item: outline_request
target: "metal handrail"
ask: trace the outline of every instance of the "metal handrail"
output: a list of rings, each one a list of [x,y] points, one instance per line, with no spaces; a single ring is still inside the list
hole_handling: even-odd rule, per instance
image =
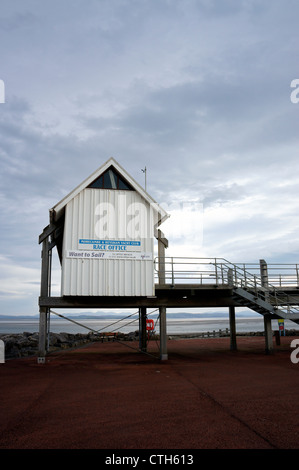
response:
[[[190,278],[192,273],[194,279],[211,280],[213,277],[218,283],[219,272],[210,269],[215,261],[216,264],[223,263],[233,264],[234,270],[243,271],[245,285],[247,273],[250,278],[256,271],[259,278],[260,273],[260,265],[256,263],[232,263],[222,258],[205,258],[183,257],[165,257],[165,265],[172,266],[168,271],[165,267],[165,274],[167,278],[175,281],[179,279]],[[295,263],[291,264],[284,263],[277,263],[275,264],[267,264],[268,276],[269,283],[272,285],[282,287],[299,287],[299,264]],[[209,265],[209,269],[191,270],[189,265]],[[158,263],[159,257],[155,257],[155,269],[157,273],[159,272]],[[177,266],[184,264],[189,266],[186,270],[177,269]]]
[[[277,309],[283,311],[285,308],[292,313],[299,313],[299,309],[291,306],[291,300],[298,305],[298,300],[289,296],[287,293],[277,290],[277,285],[272,282],[272,277],[268,278],[267,285],[264,285],[260,277],[260,267],[258,264],[259,276],[247,270],[248,266],[252,266],[253,270],[257,270],[257,264],[232,263],[224,258],[204,258],[182,257],[166,257],[162,259],[164,280],[167,284],[170,279],[173,286],[180,281],[184,281],[188,280],[188,284],[199,280],[199,284],[215,283],[217,285],[224,285],[228,284],[248,290],[254,293],[256,297],[268,302]],[[296,280],[298,273],[298,264],[290,265],[280,264],[275,266],[283,266],[283,269],[290,269],[285,266],[291,266],[295,267],[296,273]],[[155,257],[155,270],[159,274],[159,262],[162,258]],[[281,276],[279,282],[279,287],[283,287]],[[180,265],[180,269],[175,268]],[[184,265],[185,269],[181,269]],[[288,302],[284,299],[288,298]]]
[[[247,271],[238,269],[238,266],[226,261],[225,266],[226,270],[227,269],[233,270],[234,274],[234,278],[233,282],[235,286],[244,288],[250,291],[253,291],[257,298],[259,298],[264,301],[265,300],[282,313],[287,309],[287,313],[292,313],[296,314],[299,313],[299,308],[291,306],[290,301],[292,298],[285,293],[277,290],[277,287],[267,282],[267,285],[263,285],[262,280],[255,275]],[[286,296],[288,298],[288,302],[283,300]],[[294,302],[298,304],[298,300],[294,298]],[[242,282],[246,279],[245,285],[242,285]],[[223,269],[223,265],[221,265],[221,269]],[[250,278],[248,281],[248,275]]]
[[[215,271],[215,264],[211,262],[211,258],[176,257],[167,257],[163,258],[155,257],[155,270],[158,276],[159,274],[159,260],[163,259],[163,274],[165,277],[165,281],[171,280],[172,284],[185,280],[191,281],[192,280],[200,280],[200,283],[204,283],[204,281],[210,281],[217,278],[217,274]]]
[[[299,286],[299,263],[267,263],[268,276],[270,283],[280,287],[287,286],[291,287],[295,286]],[[255,263],[234,263],[235,265],[240,266],[246,267],[246,270],[252,272],[257,271],[259,274],[260,270],[260,265]]]
[[[282,317],[284,313],[299,314],[299,308],[290,305],[292,298],[285,293],[277,290],[277,287],[267,282],[267,286],[263,284],[261,279],[254,274],[246,271],[244,267],[241,271],[237,265],[231,263],[225,260],[225,263],[221,263],[221,270],[223,270],[223,266],[225,266],[227,276],[229,277],[229,269],[230,271],[233,285],[237,287],[241,287],[254,292],[255,296],[260,299],[267,302],[276,309],[277,313],[281,313]],[[294,298],[294,303],[298,304],[298,300]],[[281,299],[287,297],[288,301],[283,300]],[[245,285],[241,284],[246,280]],[[248,281],[248,275],[250,278]]]

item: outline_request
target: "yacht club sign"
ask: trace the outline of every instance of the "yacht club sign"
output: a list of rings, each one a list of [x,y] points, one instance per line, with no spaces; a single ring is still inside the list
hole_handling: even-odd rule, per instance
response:
[[[141,242],[137,240],[123,240],[79,239],[78,244],[79,250],[69,250],[65,253],[67,258],[80,259],[107,259],[150,260],[153,258],[152,253],[141,252]]]
[[[98,250],[105,251],[139,251],[141,248],[141,242],[137,240],[118,240],[112,239],[114,240],[83,239],[79,239],[79,249]]]

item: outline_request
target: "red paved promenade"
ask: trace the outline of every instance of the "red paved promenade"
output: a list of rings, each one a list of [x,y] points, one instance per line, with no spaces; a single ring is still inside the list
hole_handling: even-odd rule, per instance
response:
[[[290,359],[290,343],[295,337],[281,337],[281,346],[276,346],[272,355],[264,354],[264,339],[260,337],[241,337],[237,339],[238,352],[229,351],[229,338],[168,341],[169,360],[161,362],[149,356],[142,355],[119,343],[98,343],[79,349],[50,355],[45,365],[38,365],[36,358],[10,360],[0,366],[1,396],[0,449],[235,449],[298,449],[299,443],[299,364],[293,364]],[[148,350],[157,354],[157,346],[154,342]]]

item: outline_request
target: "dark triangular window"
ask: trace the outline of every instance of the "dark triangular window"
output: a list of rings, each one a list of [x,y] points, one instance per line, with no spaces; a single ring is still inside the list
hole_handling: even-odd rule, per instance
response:
[[[133,187],[117,172],[113,166],[110,166],[107,170],[91,183],[88,187],[89,188],[110,189],[114,189],[133,190]]]

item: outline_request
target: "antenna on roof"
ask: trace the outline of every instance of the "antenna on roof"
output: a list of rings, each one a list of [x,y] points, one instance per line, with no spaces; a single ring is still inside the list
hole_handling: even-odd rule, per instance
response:
[[[147,169],[146,171],[146,165],[144,169],[141,169],[141,170],[145,175],[145,192],[147,189],[147,184],[146,177],[146,173]]]

